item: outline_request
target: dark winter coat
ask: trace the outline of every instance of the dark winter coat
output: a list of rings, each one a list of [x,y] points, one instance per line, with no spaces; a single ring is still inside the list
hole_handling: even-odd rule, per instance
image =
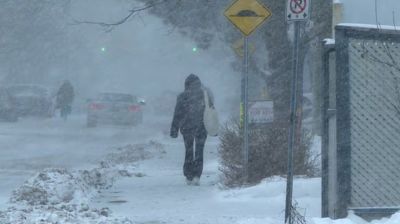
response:
[[[57,100],[56,98],[57,107],[60,108],[66,106],[70,106],[72,103],[74,99],[74,91],[73,87],[70,82],[66,81],[67,82],[64,82],[57,93]]]
[[[179,131],[184,135],[189,134],[193,135],[197,134],[201,132],[206,132],[203,121],[205,107],[204,94],[201,82],[199,78],[195,75],[191,74],[186,78],[185,83],[185,90],[177,97],[177,101],[175,109],[170,133],[171,137],[177,137]]]

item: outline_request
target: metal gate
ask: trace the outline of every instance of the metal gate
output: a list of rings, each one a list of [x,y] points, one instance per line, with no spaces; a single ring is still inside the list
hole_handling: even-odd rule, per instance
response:
[[[400,48],[400,31],[385,29],[380,27],[354,26],[344,24],[337,26],[334,46],[336,61],[336,73],[329,72],[325,79],[324,86],[326,94],[324,98],[323,113],[324,125],[323,146],[323,215],[335,218],[341,218],[346,216],[348,210],[352,210],[357,214],[370,217],[382,216],[396,212],[400,207]],[[325,56],[328,62],[331,50],[326,52]],[[328,63],[326,71],[331,70]],[[333,86],[332,76],[336,80]]]

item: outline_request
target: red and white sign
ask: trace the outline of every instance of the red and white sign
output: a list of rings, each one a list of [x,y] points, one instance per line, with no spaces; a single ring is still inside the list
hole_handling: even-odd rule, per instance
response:
[[[312,0],[287,0],[287,20],[290,21],[301,21],[308,20],[309,18],[309,8],[311,1]]]
[[[273,101],[258,101],[254,102],[249,102],[249,123],[254,123],[258,124],[263,123],[272,123],[274,119],[274,114],[273,112],[274,108]]]

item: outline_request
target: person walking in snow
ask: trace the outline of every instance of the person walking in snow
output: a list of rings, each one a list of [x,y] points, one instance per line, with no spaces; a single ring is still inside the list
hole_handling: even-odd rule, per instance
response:
[[[177,139],[179,130],[183,137],[185,148],[186,149],[185,158],[183,169],[184,176],[186,177],[186,181],[188,185],[199,185],[199,181],[203,170],[203,153],[205,144],[207,137],[207,132],[204,125],[203,117],[205,108],[204,89],[199,78],[195,74],[190,74],[185,81],[185,89],[177,98],[173,119],[170,132],[170,136]],[[208,94],[210,104],[213,105],[213,101],[211,93]],[[210,91],[206,89],[207,93]]]
[[[60,116],[65,120],[66,120],[68,115],[71,113],[72,107],[72,103],[74,99],[74,90],[72,84],[67,80],[65,80],[59,89],[57,93],[56,100],[56,108],[61,110],[60,111]]]

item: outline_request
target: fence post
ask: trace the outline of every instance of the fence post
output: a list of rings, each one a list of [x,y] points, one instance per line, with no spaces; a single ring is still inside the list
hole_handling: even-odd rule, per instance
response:
[[[329,204],[330,206],[329,200],[333,200],[329,198],[329,185],[330,187],[329,178],[329,169],[330,171],[329,162],[330,158],[329,157],[329,121],[330,117],[328,113],[330,96],[330,62],[330,53],[335,51],[335,44],[329,44],[325,41],[323,41],[324,48],[323,55],[323,69],[321,81],[321,87],[322,91],[321,102],[322,102],[321,109],[321,120],[322,140],[321,138],[322,146],[321,150],[322,174],[322,182],[321,190],[322,188],[321,203],[321,217],[330,217],[329,211],[330,209]]]

